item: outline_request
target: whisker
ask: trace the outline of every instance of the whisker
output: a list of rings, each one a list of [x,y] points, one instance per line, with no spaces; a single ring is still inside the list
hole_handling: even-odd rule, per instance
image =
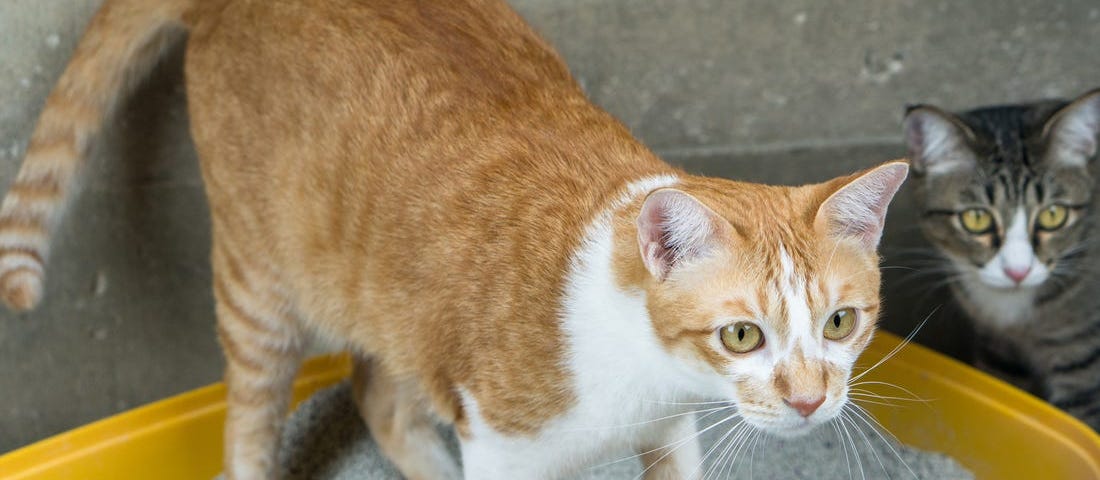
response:
[[[880,405],[890,407],[898,407],[898,404],[883,401],[879,401],[862,398],[852,398],[851,401],[854,402],[858,402],[876,405]]]
[[[895,448],[892,443],[888,441],[882,434],[879,429],[889,432],[868,412],[857,405],[853,406],[857,408],[854,410],[855,416],[864,422],[883,442],[906,468],[915,479],[919,480],[919,476],[915,473],[904,459],[900,455]],[[868,418],[874,421],[874,425],[872,425]],[[891,434],[895,441],[898,440]]]
[[[562,433],[569,433],[599,431],[622,428],[626,428],[645,425],[688,415],[718,411],[733,407],[730,405],[727,406],[696,410],[673,414],[658,418],[644,421],[626,424],[607,426],[585,427],[579,427],[574,429],[562,430]]]
[[[753,436],[750,444],[746,445],[745,449],[743,453],[747,453],[749,456],[749,460],[750,478],[752,475],[752,458],[755,452],[756,446],[760,439],[764,435],[762,432],[756,431]],[[740,471],[740,464],[735,472],[735,474]]]
[[[760,435],[759,431],[754,430],[747,439],[741,442],[734,454],[731,464],[737,467],[734,472],[735,474],[740,471],[740,466],[737,462],[737,460],[748,448],[749,442],[753,440]]]
[[[833,428],[837,438],[838,443],[842,446],[846,464],[847,470],[849,474],[849,478],[852,479],[852,473],[851,464],[849,458],[847,444],[843,440],[838,424],[838,420],[835,418],[829,422]]]
[[[758,445],[759,439],[764,435],[758,434],[754,436],[750,450],[749,459],[750,457],[749,466],[749,470],[750,480],[754,479],[754,458],[756,449]],[[733,473],[736,474],[736,472]]]
[[[641,478],[645,473],[647,471],[676,450],[689,442],[696,439],[704,433],[729,420],[739,417],[739,412],[734,412],[733,414],[689,436],[688,437],[677,442],[673,442],[675,446],[672,446],[673,444],[643,453],[643,454],[658,450],[662,448],[669,448],[667,452],[660,456],[657,460],[647,467],[643,469],[635,479]]]
[[[737,459],[744,448],[752,438],[759,434],[758,430],[753,429],[739,439],[735,439],[734,443],[734,447],[725,466],[725,470],[733,470],[734,475],[739,469],[739,465],[737,465]]]
[[[910,398],[894,396],[884,395],[872,392],[864,393],[860,392],[852,393],[850,390],[849,396],[868,398],[885,401],[903,401],[908,402],[931,403],[931,400],[920,398]]]
[[[631,460],[676,444],[676,440],[667,445],[657,447],[647,451],[636,453],[632,455],[601,464],[595,465],[588,468],[592,469],[615,464],[618,463]],[[719,424],[739,415],[736,411],[734,414],[711,425],[712,426]],[[705,415],[696,420],[698,422],[703,420],[722,410],[716,410]],[[698,436],[699,432],[695,435]]]
[[[655,400],[643,400],[650,403],[665,405],[684,406],[707,405],[716,405],[721,404],[728,405],[732,403],[728,400],[713,401],[703,402],[671,402]]]
[[[850,421],[855,429],[865,441],[874,459],[879,463],[882,470],[888,478],[890,477],[889,472],[886,468],[882,460],[874,447],[871,443],[869,438],[863,430],[863,429],[859,427],[848,413],[846,408],[842,410],[841,414]],[[846,407],[852,404],[849,404],[844,407]]]
[[[744,428],[740,428],[748,425],[743,422],[737,425],[738,428],[732,428],[728,431],[717,441],[706,452],[700,459],[699,464],[689,473],[687,477],[690,478],[705,464],[706,460],[712,454],[720,447],[726,439],[732,435],[739,436],[741,432],[745,430]],[[706,478],[706,472],[705,470],[702,478]]]
[[[866,480],[866,476],[863,467],[861,458],[859,454],[858,448],[848,428],[847,422],[843,414],[843,408],[841,411],[842,415],[837,417],[840,422],[839,424],[843,429],[848,441],[852,447],[854,457],[857,461],[857,466],[861,476],[861,480]]]
[[[907,337],[885,356],[871,367],[849,380],[849,384],[858,380],[878,367],[895,355],[910,342],[929,320],[934,313],[940,308],[937,306],[934,310],[927,315]]]
[[[886,386],[897,389],[911,396],[909,399],[903,398],[896,398],[900,400],[924,402],[925,403],[931,403],[935,399],[925,399],[920,397],[908,389],[904,387],[889,382],[872,380],[870,381],[863,381],[849,385],[849,388],[868,385],[879,385]]]
[[[894,434],[887,429],[872,415],[865,409],[858,405],[853,405],[854,409],[853,412],[861,414],[869,420],[874,422],[877,427],[876,429],[883,432],[890,436],[894,443],[900,444],[901,442]]]
[[[731,430],[716,441],[714,445],[700,461],[700,465],[696,466],[692,472],[687,474],[687,478],[691,478],[693,474],[705,465],[707,459],[718,447],[722,448],[722,452],[704,470],[701,478],[705,479],[718,465],[722,465],[722,459],[726,456],[726,452],[734,446],[735,440],[753,428],[752,426],[745,423],[740,423],[747,428],[738,429],[736,434]],[[729,439],[732,434],[733,438]]]

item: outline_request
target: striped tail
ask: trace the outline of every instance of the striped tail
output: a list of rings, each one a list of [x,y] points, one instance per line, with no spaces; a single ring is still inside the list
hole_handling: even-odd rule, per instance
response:
[[[15,311],[29,310],[37,305],[43,294],[44,267],[49,253],[50,237],[63,214],[67,200],[71,197],[91,142],[115,107],[126,95],[134,84],[143,79],[165,50],[176,41],[183,38],[184,26],[183,17],[193,0],[107,0],[91,21],[66,69],[48,98],[29,143],[24,161],[0,207],[0,299]]]

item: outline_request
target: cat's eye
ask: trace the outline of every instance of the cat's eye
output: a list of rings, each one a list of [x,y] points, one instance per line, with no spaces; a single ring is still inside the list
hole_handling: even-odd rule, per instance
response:
[[[979,208],[974,208],[963,211],[959,215],[959,220],[964,229],[973,234],[982,234],[987,233],[992,230],[993,224],[993,217],[987,210]]]
[[[1051,205],[1042,209],[1038,214],[1036,222],[1039,229],[1047,231],[1051,231],[1056,230],[1065,225],[1068,217],[1068,211],[1066,207],[1061,205]]]
[[[840,340],[846,338],[853,331],[856,324],[856,311],[852,308],[844,308],[834,312],[827,320],[823,332],[824,336],[828,339],[833,340]]]
[[[724,346],[733,353],[747,353],[757,349],[764,344],[764,337],[759,327],[749,322],[738,322],[720,329],[720,338]]]

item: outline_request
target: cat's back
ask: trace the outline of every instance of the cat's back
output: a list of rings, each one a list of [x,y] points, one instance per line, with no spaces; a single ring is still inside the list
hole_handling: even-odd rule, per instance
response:
[[[189,19],[192,29],[186,59],[186,80],[192,127],[216,224],[227,215],[235,225],[254,223],[262,234],[308,218],[312,230],[327,231],[365,220],[377,229],[430,221],[466,211],[482,223],[498,222],[490,206],[534,196],[584,205],[586,193],[637,175],[636,168],[665,169],[622,125],[588,101],[558,55],[502,0],[386,1],[378,0],[272,1],[224,0],[199,5]],[[331,249],[331,244],[315,239],[297,238],[293,248]],[[359,224],[355,233],[365,234],[370,225]]]
[[[575,151],[620,143],[633,153],[641,151],[623,127],[587,101],[557,54],[502,1],[478,0],[398,2],[363,0],[292,1],[225,0],[200,6],[192,13],[186,72],[192,127],[214,209],[233,199],[249,198],[248,206],[264,205],[263,216],[275,218],[288,209],[305,208],[292,218],[363,217],[362,209],[380,211],[383,203],[404,205],[424,199],[423,189],[430,188],[435,205],[470,190],[504,186],[495,177],[507,177],[510,169],[524,172],[511,176],[516,188],[532,187],[555,188],[550,179],[576,174]]]
[[[567,92],[572,85],[568,71],[556,54],[503,2],[475,0],[431,1],[324,0],[320,1],[280,0],[269,1],[219,0],[198,5],[189,17],[192,28],[187,55],[187,83],[190,105],[200,143],[206,136],[224,138],[238,134],[243,142],[266,136],[268,145],[283,147],[299,142],[305,148],[339,147],[372,152],[408,140],[430,141],[437,132],[459,128],[459,124],[441,124],[469,112],[484,112],[505,102],[532,101],[535,84],[543,91]],[[329,132],[345,137],[355,132],[354,138],[329,138]],[[477,125],[468,125],[472,118],[464,118],[466,130]]]

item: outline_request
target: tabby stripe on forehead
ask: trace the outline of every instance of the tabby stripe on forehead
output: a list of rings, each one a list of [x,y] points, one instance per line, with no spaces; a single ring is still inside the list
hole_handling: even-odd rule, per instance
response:
[[[986,182],[984,185],[984,189],[989,202],[990,204],[996,203],[995,190],[994,186],[992,182]]]
[[[1008,198],[1010,193],[1015,193],[1015,189],[1013,189],[1008,177],[1008,175],[1002,173],[1002,174],[997,175],[997,179],[1001,182],[1005,193],[1005,197]]]

